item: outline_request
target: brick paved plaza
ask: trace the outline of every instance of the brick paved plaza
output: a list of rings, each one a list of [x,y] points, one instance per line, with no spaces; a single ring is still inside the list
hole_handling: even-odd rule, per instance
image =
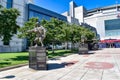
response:
[[[28,66],[26,66],[9,70],[3,71],[0,72],[0,80],[120,80],[120,49],[118,48],[110,48],[108,49],[104,49],[96,51],[92,51],[93,54],[85,54],[83,55],[75,54],[65,57],[63,57],[57,60],[49,60],[48,63],[48,70],[44,71],[38,71],[28,68]]]

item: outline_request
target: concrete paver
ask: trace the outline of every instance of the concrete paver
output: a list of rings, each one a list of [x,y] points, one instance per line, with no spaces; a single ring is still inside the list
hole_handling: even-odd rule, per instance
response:
[[[94,51],[92,52],[95,54],[86,54],[78,55],[80,54],[75,54],[65,57],[63,57],[57,60],[50,60],[47,62],[49,67],[49,70],[35,70],[28,68],[28,66],[21,67],[8,70],[0,72],[0,80],[120,80],[120,48],[108,48],[110,49],[105,49]],[[67,65],[63,65],[63,63],[70,62],[72,61],[76,62],[75,63],[71,65],[72,64],[65,66]],[[111,65],[113,66],[110,66]]]

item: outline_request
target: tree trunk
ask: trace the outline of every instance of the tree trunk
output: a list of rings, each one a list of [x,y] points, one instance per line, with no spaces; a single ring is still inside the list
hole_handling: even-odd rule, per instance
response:
[[[67,42],[65,42],[65,50],[67,50]]]
[[[68,48],[68,40],[67,42],[67,50]]]
[[[69,49],[68,48],[68,42],[69,41],[65,42],[65,50]]]
[[[52,42],[52,53],[54,53],[54,42]]]
[[[33,46],[33,42],[32,43],[31,41],[30,46]]]
[[[71,49],[72,51],[74,47],[74,43],[72,41],[71,45]]]

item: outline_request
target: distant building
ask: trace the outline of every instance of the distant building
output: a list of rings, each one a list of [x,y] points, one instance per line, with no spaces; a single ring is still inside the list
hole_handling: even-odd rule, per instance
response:
[[[120,6],[119,4],[105,7],[97,8],[90,10],[88,10],[82,6],[78,6],[74,3],[76,2],[71,1],[69,5],[70,5],[69,9],[70,7],[69,11],[64,12],[62,15],[71,17],[72,18],[67,18],[69,23],[70,22],[76,23],[81,25],[82,24],[86,24],[91,26],[95,28],[96,28],[97,32],[100,37],[100,39],[120,39]]]
[[[85,8],[82,6],[77,6],[75,2],[73,1],[72,0],[69,4],[69,11],[67,11],[61,14],[67,17],[67,21],[70,23],[72,23],[77,24],[90,29],[91,30],[96,34],[97,37],[100,37],[98,36],[97,35],[98,35],[95,27],[86,23],[84,20],[84,19],[87,14],[87,12],[86,8]]]
[[[91,10],[89,10],[84,18],[84,20],[87,24],[91,24],[90,25],[95,27],[96,28],[99,35],[100,35],[101,39],[120,39],[120,16],[119,18],[120,10],[120,5],[111,5],[113,6],[101,7],[103,8],[98,8]]]

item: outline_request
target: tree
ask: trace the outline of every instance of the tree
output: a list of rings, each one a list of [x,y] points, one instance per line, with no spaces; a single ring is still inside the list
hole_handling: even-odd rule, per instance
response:
[[[65,22],[62,24],[62,33],[60,34],[60,38],[61,42],[64,42],[65,44],[65,49],[68,49],[68,42],[70,42],[70,34],[71,32],[70,31],[71,27],[69,23]]]
[[[92,40],[95,36],[95,35],[92,31],[87,28],[85,28],[81,26],[73,24],[72,23],[70,30],[70,35],[69,33],[70,37],[70,41],[72,42],[72,48],[74,49],[75,44],[74,46],[75,43],[80,43],[81,41],[81,37],[83,34],[86,38],[85,42],[88,40]]]
[[[29,40],[30,46],[33,46],[35,37],[36,37],[36,34],[34,33],[27,32],[30,30],[36,27],[35,26],[35,25],[38,20],[38,18],[31,18],[29,21],[25,22],[24,26],[19,29],[19,32],[18,37],[21,38],[27,38],[28,42]]]
[[[90,40],[88,41],[90,41],[94,38],[96,37],[94,31],[93,33],[90,29],[82,27],[81,30],[83,31],[80,33],[86,37],[86,41]]]
[[[60,41],[60,34],[62,33],[61,29],[62,31],[62,27],[63,21],[59,20],[55,18],[51,18],[50,21],[46,21],[44,20],[41,22],[43,25],[47,30],[46,35],[45,42],[47,42],[47,44],[53,43],[52,44],[52,50],[54,54],[54,49],[55,43]]]
[[[17,24],[17,20],[16,22],[17,17],[21,14],[20,13],[17,9],[11,8],[9,9],[3,8],[1,6],[0,11],[0,38],[2,38],[3,43],[6,45],[8,45],[10,40],[11,40],[11,37],[15,34],[16,34],[19,27]]]

